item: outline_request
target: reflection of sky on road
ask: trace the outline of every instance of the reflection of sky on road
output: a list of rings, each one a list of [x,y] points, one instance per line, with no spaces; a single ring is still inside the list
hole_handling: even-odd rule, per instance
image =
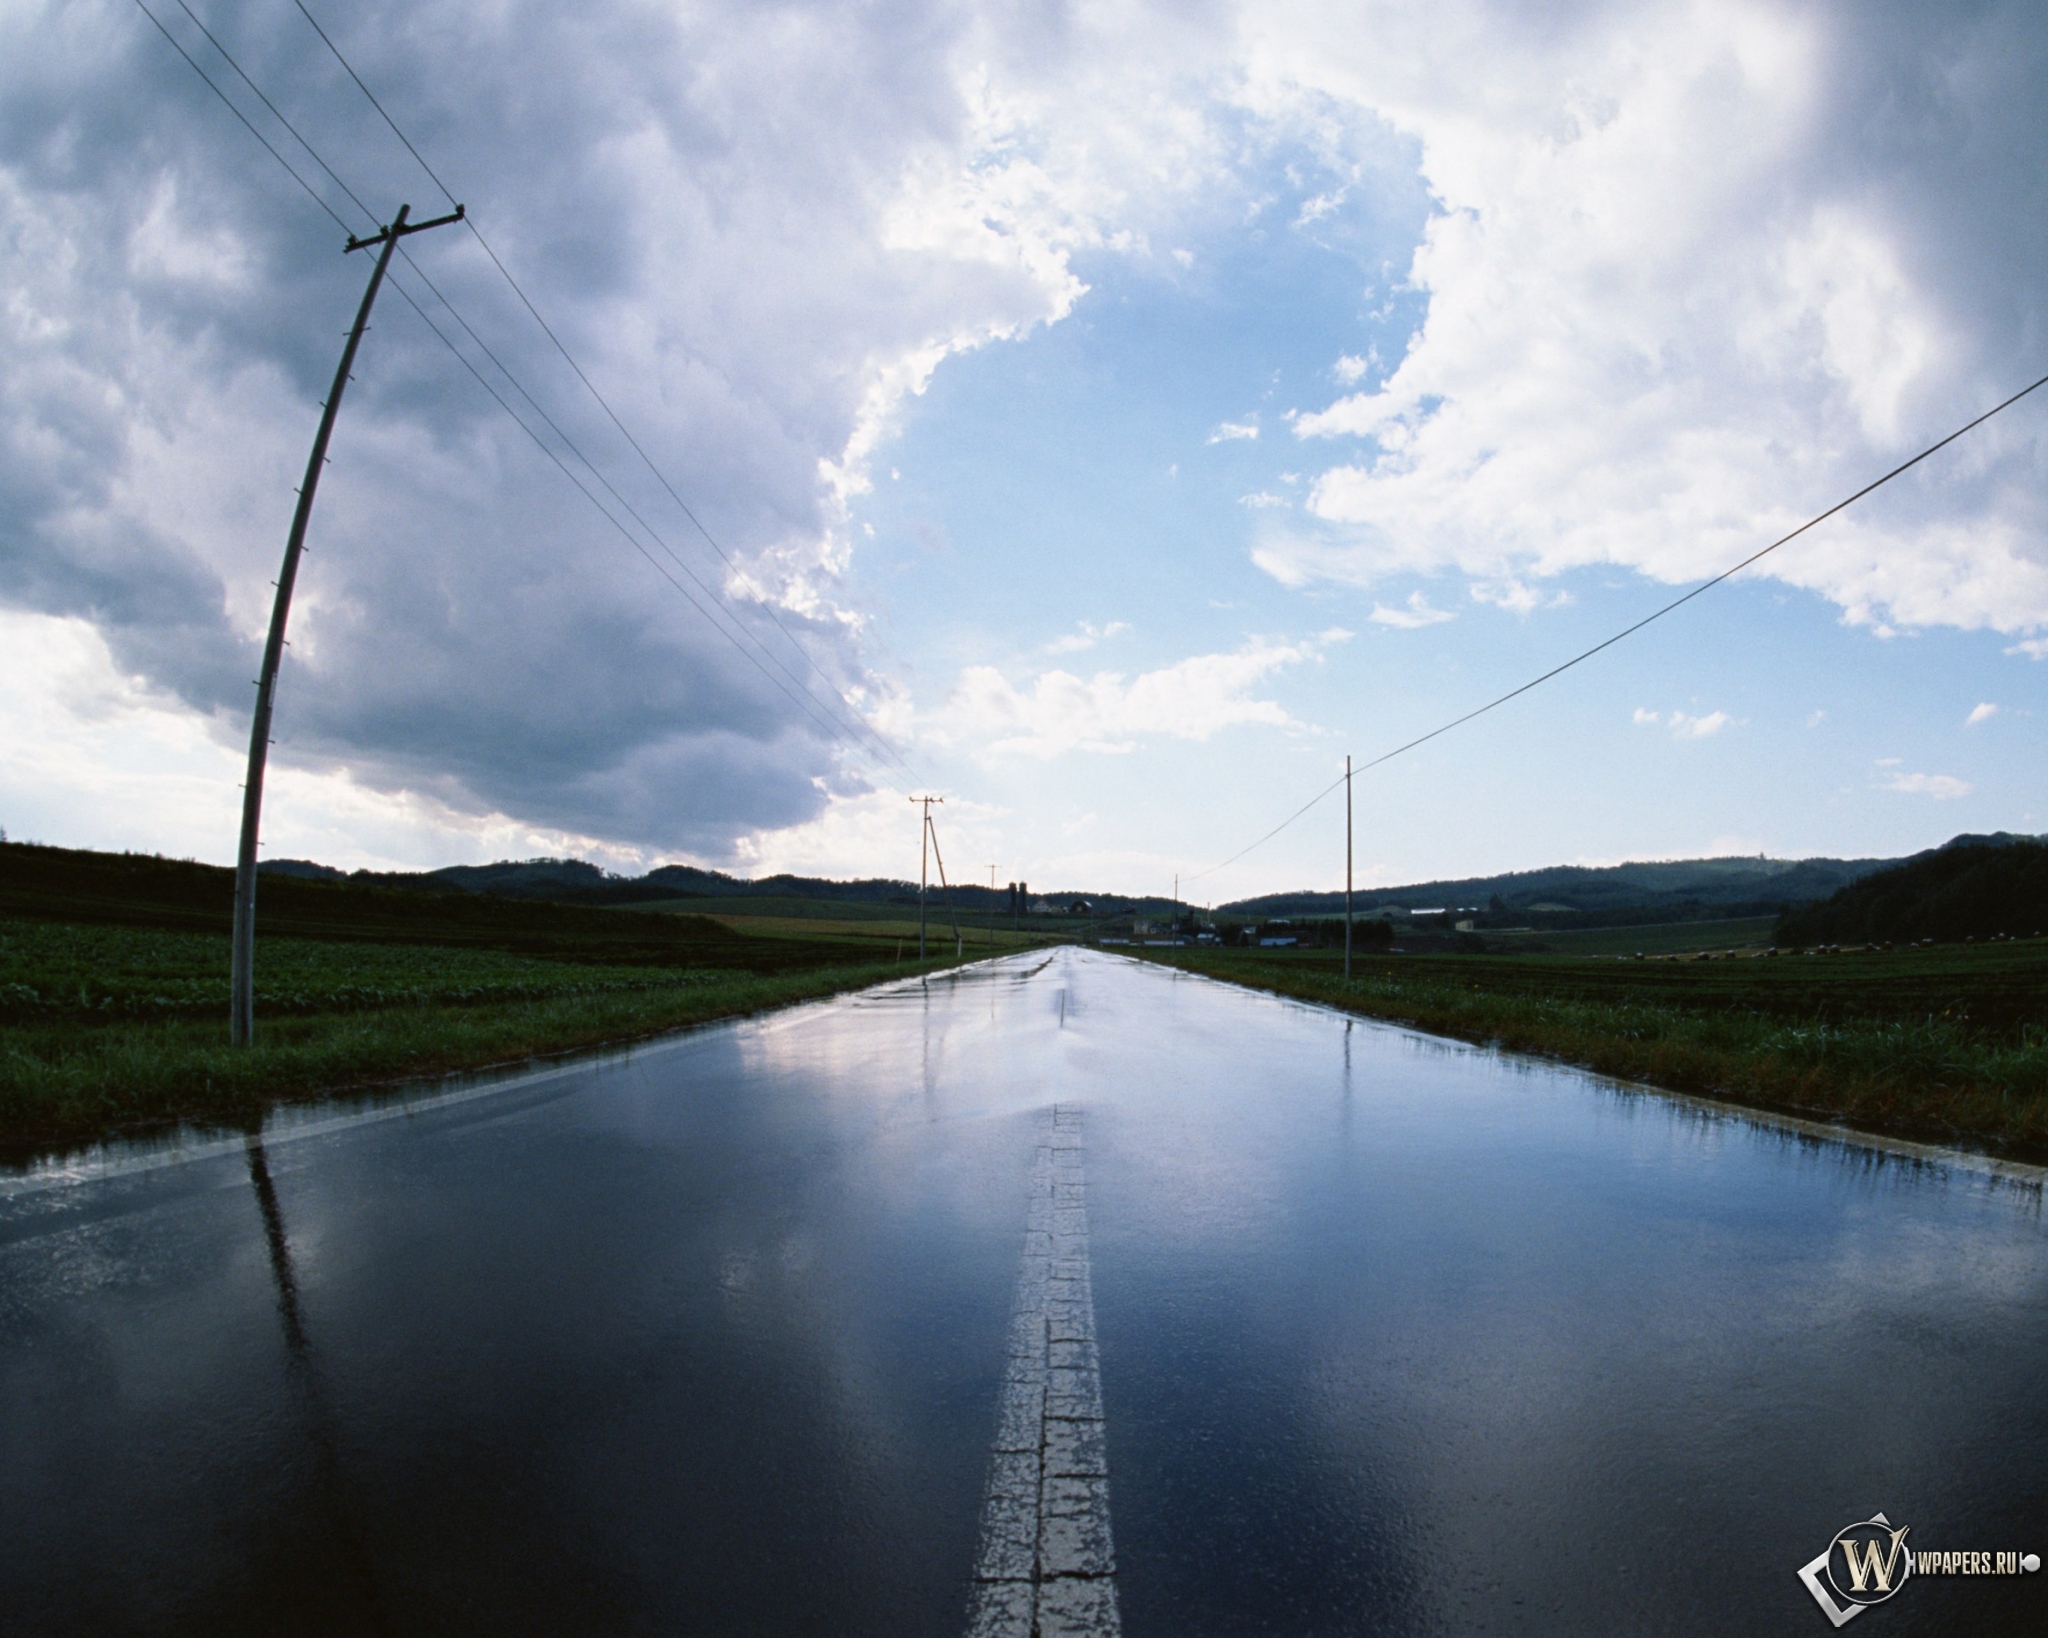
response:
[[[2040,1514],[2048,1421],[2037,1407],[2048,1298],[2040,1187],[1816,1138],[1477,1049],[1346,1023],[1326,1012],[1150,975],[1150,997],[1111,982],[1122,1006],[1170,1015],[1172,1027],[1116,1032],[1090,1076],[1122,1089],[1112,1118],[1096,1121],[1096,1266],[1129,1617],[1161,1624],[1259,1609],[1374,1607],[1398,1630],[1646,1631],[1683,1615],[1689,1630],[1738,1632],[1807,1617],[1791,1572],[1851,1516],[1885,1505],[1933,1539],[2017,1539]],[[1961,1606],[1929,1597],[1891,1612],[1903,1631],[1942,1630]],[[1971,1607],[1990,1632],[2015,1612],[1999,1596]]]
[[[1040,1114],[1054,1100],[1086,1111],[1093,1280],[1127,1631],[1778,1631],[1815,1618],[1792,1574],[1841,1524],[1883,1506],[1928,1546],[2026,1546],[2048,1500],[2048,1414],[2039,1403],[2048,1296],[2039,1186],[1802,1133],[1096,954],[1028,955],[716,1029],[448,1098],[278,1116],[261,1140],[124,1147],[0,1187],[0,1588],[26,1630],[265,1631],[373,1620],[445,1630],[959,1631]],[[1925,1586],[1887,1608],[1887,1631],[2021,1630],[2023,1586]]]

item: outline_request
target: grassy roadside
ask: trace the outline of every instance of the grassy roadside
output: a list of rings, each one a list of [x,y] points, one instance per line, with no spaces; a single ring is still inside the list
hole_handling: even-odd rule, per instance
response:
[[[1317,954],[1285,960],[1249,953],[1145,950],[1146,959],[1446,1036],[1551,1058],[1655,1086],[1926,1141],[1967,1144],[2040,1161],[2048,1155],[2048,945],[2030,944],[1940,951],[1670,965],[1512,958],[1400,957],[1361,960],[1347,982],[1336,957]]]
[[[627,914],[616,909],[265,876],[258,894],[255,1046],[238,1052],[227,1045],[231,871],[192,862],[0,842],[0,1153],[26,1154],[180,1120],[248,1122],[268,1104],[574,1051],[799,1002],[954,964],[896,959],[893,944],[837,937],[817,924],[772,938],[736,930],[699,914]]]
[[[842,948],[828,961],[813,944],[783,971],[759,971],[760,949],[735,939],[735,966],[672,965],[561,959],[486,948],[275,938],[261,946],[257,1044],[239,1052],[226,1043],[227,940],[220,934],[164,928],[0,920],[0,1149],[24,1152],[182,1120],[246,1121],[271,1103],[572,1051],[791,1004],[953,964],[877,959],[871,947]]]

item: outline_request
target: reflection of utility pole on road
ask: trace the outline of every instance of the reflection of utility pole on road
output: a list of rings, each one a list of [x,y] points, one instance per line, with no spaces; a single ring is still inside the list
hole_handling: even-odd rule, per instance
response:
[[[258,840],[262,791],[278,673],[290,602],[319,478],[327,460],[326,453],[351,368],[390,260],[399,238],[464,219],[464,207],[459,205],[451,215],[408,225],[409,205],[402,205],[390,225],[366,238],[350,238],[344,253],[381,244],[383,248],[376,262],[323,409],[287,541],[260,671],[251,735],[237,863],[231,958],[231,1044],[245,1047],[253,1040],[253,952]]]
[[[248,1171],[262,1220],[277,1296],[277,1306],[284,1335],[288,1374],[299,1405],[306,1434],[313,1445],[321,1498],[328,1510],[338,1545],[364,1612],[358,1628],[376,1634],[388,1630],[368,1548],[343,1482],[336,1431],[319,1381],[303,1317],[288,1235],[261,1135],[251,1131],[246,1140]]]
[[[278,1307],[288,1349],[296,1361],[304,1358],[307,1343],[287,1237],[261,1136],[251,1132],[246,1141],[248,1168],[265,1230],[266,1240],[278,1295]]]

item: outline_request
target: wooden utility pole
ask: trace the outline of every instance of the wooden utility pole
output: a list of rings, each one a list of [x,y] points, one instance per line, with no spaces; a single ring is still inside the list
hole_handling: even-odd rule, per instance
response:
[[[1353,924],[1353,838],[1352,815],[1352,758],[1347,754],[1345,781],[1346,845],[1344,977],[1348,980],[1352,977]]]
[[[317,487],[351,367],[399,238],[464,219],[462,205],[448,216],[408,225],[409,205],[402,205],[390,225],[366,238],[350,237],[344,252],[382,245],[323,409],[287,541],[260,671],[252,728],[237,862],[232,936],[230,1033],[233,1046],[248,1046],[253,1041],[253,972],[256,892],[261,800],[276,686],[291,598]]]
[[[964,939],[959,927],[957,911],[957,901],[952,900],[934,824],[927,806],[925,823],[930,842],[932,857],[941,879],[941,887],[949,909],[949,923],[955,936],[956,946],[956,959],[964,958]]]
[[[919,960],[926,958],[926,896],[929,870],[928,851],[935,843],[935,834],[932,829],[930,809],[934,803],[943,804],[944,798],[931,796],[913,797],[907,799],[914,805],[922,805],[922,815],[920,845],[919,941]]]

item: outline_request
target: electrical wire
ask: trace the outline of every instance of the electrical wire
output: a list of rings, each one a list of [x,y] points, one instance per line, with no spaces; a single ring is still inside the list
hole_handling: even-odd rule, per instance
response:
[[[535,432],[432,319],[399,279],[386,278],[423,322],[485,390],[610,524],[690,605],[704,615],[722,635],[730,636],[712,618],[708,610],[597,497],[568,464]],[[794,694],[741,648],[740,652],[760,669],[765,677],[834,739],[842,738],[842,732],[804,697]]]
[[[820,715],[819,705],[807,688],[750,632],[734,620],[733,625],[760,648],[764,656],[795,683],[801,692],[794,692],[766,670],[760,660],[746,650],[706,604],[694,596],[647,551],[645,547],[597,498],[591,491],[464,356],[454,343],[427,315],[416,299],[394,277],[393,286],[433,333],[535,444],[554,462],[606,519],[695,609],[781,692],[808,715],[830,738],[854,745],[844,738],[849,725],[835,716]],[[411,268],[509,382],[592,475],[647,532],[684,573],[715,603],[717,597],[646,521],[619,493],[550,416],[480,337],[448,299],[401,246],[400,254]],[[141,0],[134,0],[138,7],[223,104],[322,210],[345,231],[353,235],[355,230],[262,133]],[[372,225],[376,226],[376,216],[276,106],[183,0],[179,0],[180,8],[240,78],[321,169],[364,215]],[[863,727],[886,754],[907,772],[911,771],[902,758],[877,734],[863,723]],[[433,176],[422,158],[421,165]]]
[[[472,212],[463,219],[483,251],[543,333],[634,452],[694,528],[790,644],[801,660],[845,703],[804,646],[776,612],[774,602],[731,557],[642,446],[571,353],[490,244]],[[294,0],[296,7],[402,145],[452,206],[455,197],[302,1]],[[915,773],[892,746],[855,711],[862,728],[906,773]]]
[[[455,201],[452,195],[385,110],[367,86],[355,72],[313,15],[300,0],[295,0],[298,9],[396,136],[452,205]]]
[[[442,304],[467,335],[568,450],[575,456],[625,513],[635,521],[685,576],[724,614],[734,630],[752,642],[766,660],[777,668],[806,699],[813,698],[807,685],[719,599],[718,593],[671,547],[658,530],[628,501],[489,347],[434,281],[400,248],[409,268]],[[906,761],[883,739],[863,723],[854,732],[865,730],[876,746],[906,774],[915,774]],[[854,726],[828,706],[824,707],[840,731]],[[714,625],[719,622],[707,612]]]
[[[453,303],[425,272],[401,243],[398,254],[447,310],[456,322],[540,418],[613,498],[641,527],[663,552],[731,622],[733,629],[745,637],[800,690],[805,701],[813,698],[807,685],[786,666],[758,636],[732,615],[713,589],[705,583],[675,551],[661,535],[625,498],[596,465],[592,462],[479,335]],[[333,169],[305,137],[275,105],[220,41],[210,31],[185,0],[178,0],[181,9],[240,78],[314,161],[357,206],[375,226],[375,214]],[[906,761],[878,734],[854,713],[857,727],[826,706],[827,711],[839,729],[851,728],[857,736],[865,732],[874,745],[906,773],[915,774]],[[719,625],[719,620],[693,598],[693,603],[715,627]],[[439,187],[439,180],[422,159],[421,164]],[[372,97],[372,104],[383,114],[382,106]],[[339,51],[328,41],[329,46],[339,58]],[[839,737],[837,729],[829,730],[835,738]],[[816,721],[816,711],[811,711],[812,718]],[[342,58],[344,68],[350,66]],[[449,340],[443,335],[444,344]],[[731,641],[731,633],[725,633]]]
[[[376,215],[333,169],[268,97],[220,41],[206,26],[185,0],[176,0],[180,8],[199,31],[242,81],[307,154],[358,208],[374,229],[382,224],[377,223]],[[173,39],[174,46],[178,43]],[[188,62],[193,60],[187,57]]]
[[[1351,775],[1340,776],[1273,829],[1226,860],[1186,878],[1194,881],[1220,870],[1271,840],[1343,785],[1348,777],[1370,770],[1455,729],[1542,685],[1671,613],[1839,513],[2047,384],[2048,375],[2043,375],[1814,517],[1718,574],[1590,648],[1504,694],[1358,766]]]
[[[1366,762],[1326,786],[1276,826],[1223,861],[1185,878],[1196,881],[1222,870],[1279,835],[1352,778],[1399,757],[1534,690],[1680,608],[1859,501],[2047,384],[2045,374],[1780,538],[1609,637],[1521,685]],[[821,718],[806,687],[801,698],[789,692],[643,545],[485,378],[400,283],[393,281],[401,296],[501,408],[640,554],[715,628],[832,737],[839,738],[845,724]],[[483,250],[545,334],[655,478],[815,672],[816,664],[639,444],[528,297],[470,217],[465,217]],[[708,596],[712,593],[571,440],[473,329],[438,287],[407,255],[408,265],[524,399],[598,481]],[[234,116],[331,219],[351,234],[354,230],[242,112],[141,0],[134,3]],[[411,156],[452,205],[454,197],[301,0],[293,2]],[[182,0],[179,5],[258,98],[373,224],[376,217],[306,141]],[[909,765],[862,719],[861,725],[906,772]]]
[[[346,232],[353,234],[354,228],[335,211],[327,201],[278,151],[185,49],[142,0],[133,0],[136,5],[223,104],[322,210]]]

